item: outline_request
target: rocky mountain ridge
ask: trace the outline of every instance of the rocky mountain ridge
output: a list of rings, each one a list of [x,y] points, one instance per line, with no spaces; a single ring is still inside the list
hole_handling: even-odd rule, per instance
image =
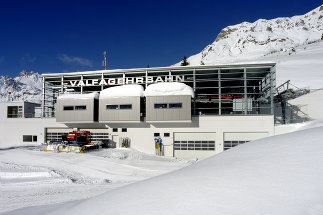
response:
[[[28,101],[33,102],[40,103],[41,99],[42,81],[41,76],[39,73],[33,72],[28,72],[24,70],[19,73],[17,77],[13,78],[8,76],[0,76],[0,101],[2,102],[10,100],[15,101]],[[8,96],[10,92],[10,99]]]

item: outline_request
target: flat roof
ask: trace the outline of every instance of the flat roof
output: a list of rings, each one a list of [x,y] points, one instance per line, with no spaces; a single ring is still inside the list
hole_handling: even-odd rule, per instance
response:
[[[250,62],[246,63],[242,63],[222,64],[210,65],[188,66],[180,66],[158,67],[142,68],[120,69],[103,70],[87,71],[76,72],[64,73],[50,73],[42,74],[43,77],[61,76],[68,75],[79,75],[87,74],[108,73],[119,73],[136,71],[137,72],[155,71],[172,70],[179,70],[206,69],[210,69],[225,68],[223,69],[250,67],[248,68],[263,67],[272,67],[276,65],[276,63],[274,62]]]

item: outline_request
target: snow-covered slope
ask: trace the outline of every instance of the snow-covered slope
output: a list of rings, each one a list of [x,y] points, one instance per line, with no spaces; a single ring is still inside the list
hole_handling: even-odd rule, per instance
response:
[[[8,76],[0,76],[0,102],[3,101],[8,101],[8,92],[11,92],[11,96],[12,100],[17,101],[22,101],[22,100],[40,103],[41,97],[42,82],[41,75],[37,73],[31,72],[21,71],[18,76],[14,78],[12,78]]]
[[[323,71],[319,71],[323,64],[323,46],[321,42],[323,35],[323,5],[303,15],[286,18],[278,18],[270,20],[260,19],[253,23],[244,22],[240,24],[226,27],[221,31],[213,43],[207,46],[199,53],[188,58],[189,65],[206,65],[256,61],[269,60],[273,60],[278,63],[277,75],[278,79],[278,84],[290,79],[295,79],[298,85],[303,77],[309,77],[308,71],[315,73],[313,78],[304,83],[300,83],[302,87],[309,86],[312,88],[318,88],[323,87],[322,78],[317,79],[319,75],[323,75]],[[293,78],[295,73],[300,78]],[[298,55],[301,48],[302,55]],[[319,81],[320,79],[322,83],[315,83]],[[311,48],[306,49],[307,45]],[[174,65],[181,65],[179,63]]]
[[[87,198],[95,196],[112,189],[142,180],[187,166],[194,162],[173,158],[168,158],[150,155],[131,149],[103,149],[82,154],[68,153],[57,153],[45,152],[37,147],[20,147],[13,149],[0,150],[0,213],[24,207],[58,203]],[[24,214],[33,214],[27,212]]]
[[[253,215],[265,214],[286,215],[301,215],[305,214],[318,215],[323,214],[323,158],[322,154],[323,146],[322,142],[323,136],[323,123],[320,121],[320,127],[299,131],[284,135],[280,135],[255,141],[241,145],[220,154],[204,160],[180,170],[116,189],[86,200],[48,206],[43,206],[32,208],[25,208],[8,214],[75,214],[79,215],[86,214],[219,214],[238,215],[244,214]]]

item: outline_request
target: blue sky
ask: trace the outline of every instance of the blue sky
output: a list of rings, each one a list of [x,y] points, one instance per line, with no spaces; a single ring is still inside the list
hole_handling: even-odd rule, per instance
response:
[[[108,1],[76,1],[68,0],[42,1],[11,1],[0,1],[0,75],[16,76],[23,69],[40,73],[47,73],[98,70],[102,68],[103,51],[106,50],[108,54],[108,69],[125,68],[168,66],[179,61],[185,56],[190,56],[199,52],[207,45],[213,42],[222,28],[245,21],[253,22],[260,18],[270,19],[285,16],[301,15],[321,5],[322,1],[304,0],[286,1],[282,0],[260,1],[220,1],[203,0],[193,1],[176,0],[148,1],[128,1],[122,0]]]

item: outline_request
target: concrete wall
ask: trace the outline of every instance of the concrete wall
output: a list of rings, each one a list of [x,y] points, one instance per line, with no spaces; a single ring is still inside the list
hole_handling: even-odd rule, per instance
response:
[[[83,99],[59,99],[57,100],[56,109],[56,121],[59,122],[63,123],[76,122],[92,122],[96,121],[95,118],[95,114],[98,112],[94,110],[95,103],[95,99],[91,98],[92,99],[85,98],[81,98]],[[81,105],[86,105],[86,110],[64,110],[64,106],[83,106]]]
[[[101,122],[105,122],[126,121],[140,121],[140,105],[141,99],[138,95],[138,97],[129,97],[107,98],[100,98],[99,103],[99,121]],[[128,104],[132,105],[132,109],[120,109],[119,105],[128,105]],[[118,109],[107,109],[106,106],[109,105],[118,105]]]
[[[14,118],[12,119],[2,119],[0,122],[1,137],[0,140],[0,148],[7,148],[19,146],[26,146],[39,145],[44,143],[45,127],[66,127],[62,124],[56,123],[55,118]],[[23,135],[28,135],[37,136],[37,142],[23,142]]]
[[[131,140],[131,147],[149,154],[155,154],[154,133],[159,133],[161,138],[162,138],[165,149],[165,156],[173,156],[174,151],[173,148],[174,135],[179,132],[194,133],[209,133],[216,136],[215,152],[206,152],[211,155],[222,152],[223,150],[224,133],[229,132],[241,133],[242,138],[245,133],[258,133],[267,134],[264,136],[269,136],[274,135],[274,123],[272,115],[250,115],[248,116],[206,116],[192,117],[192,121],[188,123],[173,122],[157,123],[119,123],[112,124],[107,126],[118,128],[118,132],[111,132],[111,134],[117,138],[124,137],[129,137]],[[205,158],[198,151],[190,158]],[[127,132],[122,132],[120,128],[127,128]],[[164,133],[170,133],[170,137],[164,137]],[[185,155],[181,155],[181,157],[188,157]]]
[[[195,140],[196,138],[200,140],[215,140],[215,144],[214,151],[178,151],[177,156],[188,158],[204,158],[223,151],[223,143],[226,133],[234,134],[235,138],[242,140],[246,139],[247,134],[249,140],[274,135],[274,123],[273,116],[269,115],[248,115],[246,116],[204,116],[192,117],[191,122],[159,122],[149,123],[145,122],[131,123],[122,122],[109,124],[97,123],[85,123],[71,124],[70,128],[94,129],[92,128],[101,129],[110,135],[110,138],[115,140],[118,147],[118,142],[121,137],[128,137],[131,141],[131,148],[150,154],[155,154],[154,133],[159,133],[160,138],[162,138],[164,146],[164,156],[174,156],[174,140],[179,133],[185,136],[187,140]],[[6,106],[0,103],[0,111],[1,115],[0,126],[1,131],[0,148],[5,148],[26,145],[32,145],[44,143],[45,131],[47,127],[53,130],[61,128],[68,128],[65,124],[57,123],[55,118],[30,118],[6,119]],[[32,135],[37,136],[37,142],[26,143],[22,140],[23,135]],[[117,128],[118,132],[113,132],[113,128]],[[165,136],[165,133],[169,133],[169,137]],[[81,127],[76,125],[83,125]],[[258,134],[262,134],[260,137]]]
[[[162,121],[190,121],[191,119],[191,96],[185,95],[181,96],[179,95],[177,96],[150,96],[146,97],[146,121],[150,122],[153,121],[159,122]],[[173,103],[180,103],[182,104],[182,108],[155,108],[155,104],[166,104],[168,105]]]

